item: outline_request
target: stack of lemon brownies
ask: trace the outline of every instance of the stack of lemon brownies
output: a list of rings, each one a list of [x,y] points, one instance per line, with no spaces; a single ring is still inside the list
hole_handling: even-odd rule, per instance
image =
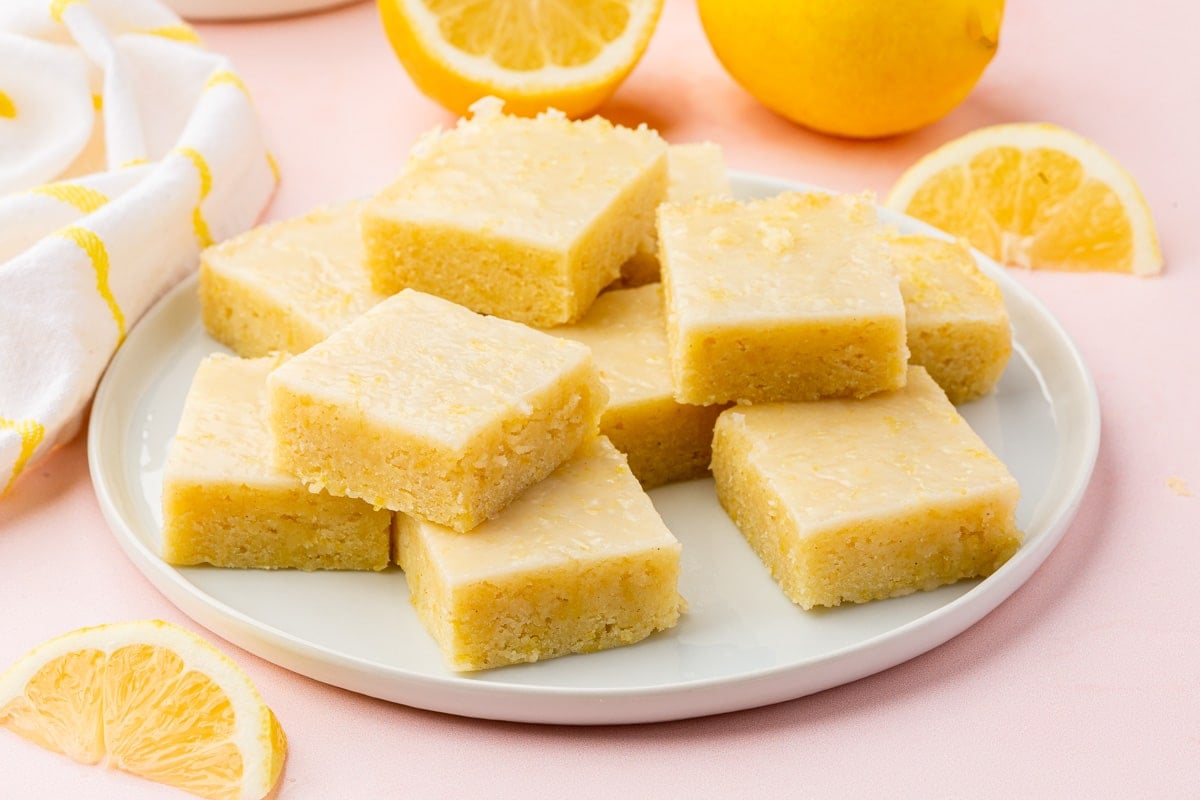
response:
[[[883,231],[866,197],[792,194],[750,202],[733,201],[720,149],[712,144],[668,146],[654,131],[546,113],[532,119],[508,116],[490,99],[454,128],[421,139],[397,181],[372,199],[323,208],[300,218],[263,226],[205,251],[200,272],[201,317],[208,332],[238,355],[210,355],[196,373],[164,474],[162,556],[171,564],[253,568],[404,570],[417,613],[454,670],[482,669],[631,644],[676,625],[686,606],[678,590],[681,546],[660,518],[645,490],[713,473],[720,501],[787,595],[804,609],[890,597],[992,572],[1019,547],[1016,482],[951,406],[990,392],[1010,355],[1009,326],[1000,294],[962,245]]]

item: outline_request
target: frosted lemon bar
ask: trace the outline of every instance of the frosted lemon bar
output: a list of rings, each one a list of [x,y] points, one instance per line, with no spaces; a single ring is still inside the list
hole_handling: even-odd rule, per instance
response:
[[[532,119],[503,115],[495,101],[477,103],[475,116],[443,134],[420,141],[398,181],[367,204],[362,221],[372,285],[386,294],[407,287],[437,294],[477,311],[544,327],[573,321],[582,316],[601,289],[618,277],[621,265],[654,226],[654,213],[666,190],[666,145],[652,130],[623,128],[598,117],[575,122],[552,110]]]
[[[163,481],[163,534],[161,556],[169,563],[178,565],[209,564],[222,567],[381,570],[389,563],[392,514],[355,499],[310,492],[298,479],[272,466],[268,457],[273,443],[265,418],[267,373],[281,362],[280,355],[250,360],[214,354],[201,362],[187,396],[178,430],[169,450]]]
[[[872,204],[862,197],[787,193],[754,202],[700,201],[685,205],[665,204],[660,208],[658,229],[675,397],[682,402],[701,404],[806,400],[832,396],[862,397],[904,385],[907,357],[903,303]]]
[[[624,457],[602,436],[583,444],[575,456],[544,481],[530,488],[500,515],[466,534],[404,515],[397,515],[397,559],[404,570],[416,610],[453,670],[476,670],[631,644],[676,624],[684,604],[677,590],[681,548],[626,465]]]
[[[828,400],[811,403],[754,405],[727,409],[716,422],[713,467],[719,500],[790,599],[806,609],[899,596],[994,572],[1017,550],[1023,537],[1014,520],[1019,494],[1017,482],[956,411],[922,367],[913,366],[904,389],[859,400]]]
[[[668,173],[667,202],[681,203],[706,197],[729,198],[732,194],[720,145],[705,143],[670,145],[667,152]],[[653,230],[640,240],[637,251],[621,268],[621,278],[613,288],[632,288],[661,280],[657,251],[657,238]]]
[[[584,438],[595,433],[608,393],[597,374],[588,348],[505,320],[480,316],[447,300],[406,289],[272,372],[269,379],[270,424],[276,437],[276,461],[311,487],[366,500],[375,505],[412,514],[464,531],[501,511],[521,490],[545,477],[569,457]]]
[[[711,457],[712,427],[723,406],[702,406],[683,404],[675,401],[670,373],[660,285],[656,283],[633,289],[611,291],[600,295],[584,319],[576,324],[550,329],[550,333],[581,342],[591,348],[602,380],[610,390],[610,401],[601,419],[600,429],[627,458],[630,468],[645,489],[706,475]]]
[[[905,302],[908,343],[912,363],[923,365],[953,403],[963,403],[985,395],[993,389],[1003,372],[1011,354],[1011,330],[1001,291],[996,283],[982,272],[965,244],[916,235],[892,237],[889,243],[892,259],[898,270],[901,292]]]
[[[202,321],[211,336],[244,357],[262,356],[274,351],[301,353],[385,298],[371,290],[358,218],[364,201],[354,201],[313,211],[302,217],[261,226],[205,250],[201,255],[199,283]]]

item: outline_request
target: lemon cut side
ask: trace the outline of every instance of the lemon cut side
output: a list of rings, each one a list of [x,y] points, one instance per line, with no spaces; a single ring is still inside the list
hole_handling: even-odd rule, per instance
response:
[[[234,662],[188,630],[161,621],[138,621],[80,629],[39,644],[0,677],[0,724],[45,748],[86,764],[103,764],[207,798],[253,800],[267,796],[280,775],[286,751],[286,739],[280,725],[248,677]]]
[[[1106,152],[1080,135],[1050,124],[1018,123],[985,128],[952,141],[924,157],[901,176],[887,199],[887,205],[970,241],[973,246],[1004,264],[1035,269],[1124,272],[1148,277],[1162,270],[1162,258],[1150,210],[1132,177]]]
[[[423,93],[455,113],[465,114],[472,103],[488,94],[503,97],[510,112],[530,116],[553,106],[575,117],[591,112],[612,94],[643,54],[662,10],[662,0],[542,0],[534,4],[525,0],[377,0],[383,26],[400,61]]]

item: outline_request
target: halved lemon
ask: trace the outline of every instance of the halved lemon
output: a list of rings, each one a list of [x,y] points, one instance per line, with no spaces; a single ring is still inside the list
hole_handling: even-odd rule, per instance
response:
[[[192,632],[161,621],[138,621],[79,629],[39,644],[0,677],[0,724],[50,750],[88,764],[101,763],[208,798],[262,798],[270,792],[280,773],[287,748],[283,730],[246,674],[235,663]]]
[[[474,101],[492,94],[505,100],[508,112],[530,116],[553,106],[576,118],[590,113],[611,95],[642,56],[662,10],[662,0],[377,0],[383,26],[399,59],[421,91],[451,111],[462,115]]]
[[[1150,211],[1134,180],[1110,155],[1082,136],[1050,124],[1020,123],[986,127],[955,140],[925,156],[900,177],[887,199],[887,205],[970,241],[973,246],[1002,263],[1036,269],[1122,272],[1148,276],[1162,271],[1162,259]]]

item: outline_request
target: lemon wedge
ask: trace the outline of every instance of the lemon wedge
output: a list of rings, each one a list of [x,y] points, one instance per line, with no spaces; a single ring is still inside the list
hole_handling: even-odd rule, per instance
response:
[[[1147,276],[1162,270],[1162,258],[1150,210],[1132,177],[1108,154],[1081,135],[1050,124],[1018,123],[984,128],[952,141],[922,158],[901,176],[886,200],[887,205],[970,241],[974,247],[1005,264],[1036,269],[1121,272]]]
[[[488,94],[503,98],[508,112],[530,116],[553,106],[576,118],[590,113],[612,94],[643,54],[662,10],[661,0],[395,0],[377,0],[383,26],[400,61],[422,92],[456,114],[465,114],[472,103]]]
[[[207,798],[234,799],[262,798],[270,792],[280,773],[287,748],[283,730],[246,674],[235,663],[192,632],[161,621],[140,621],[105,625],[73,631],[38,645],[0,676],[0,724],[43,747],[87,764],[103,764]]]

